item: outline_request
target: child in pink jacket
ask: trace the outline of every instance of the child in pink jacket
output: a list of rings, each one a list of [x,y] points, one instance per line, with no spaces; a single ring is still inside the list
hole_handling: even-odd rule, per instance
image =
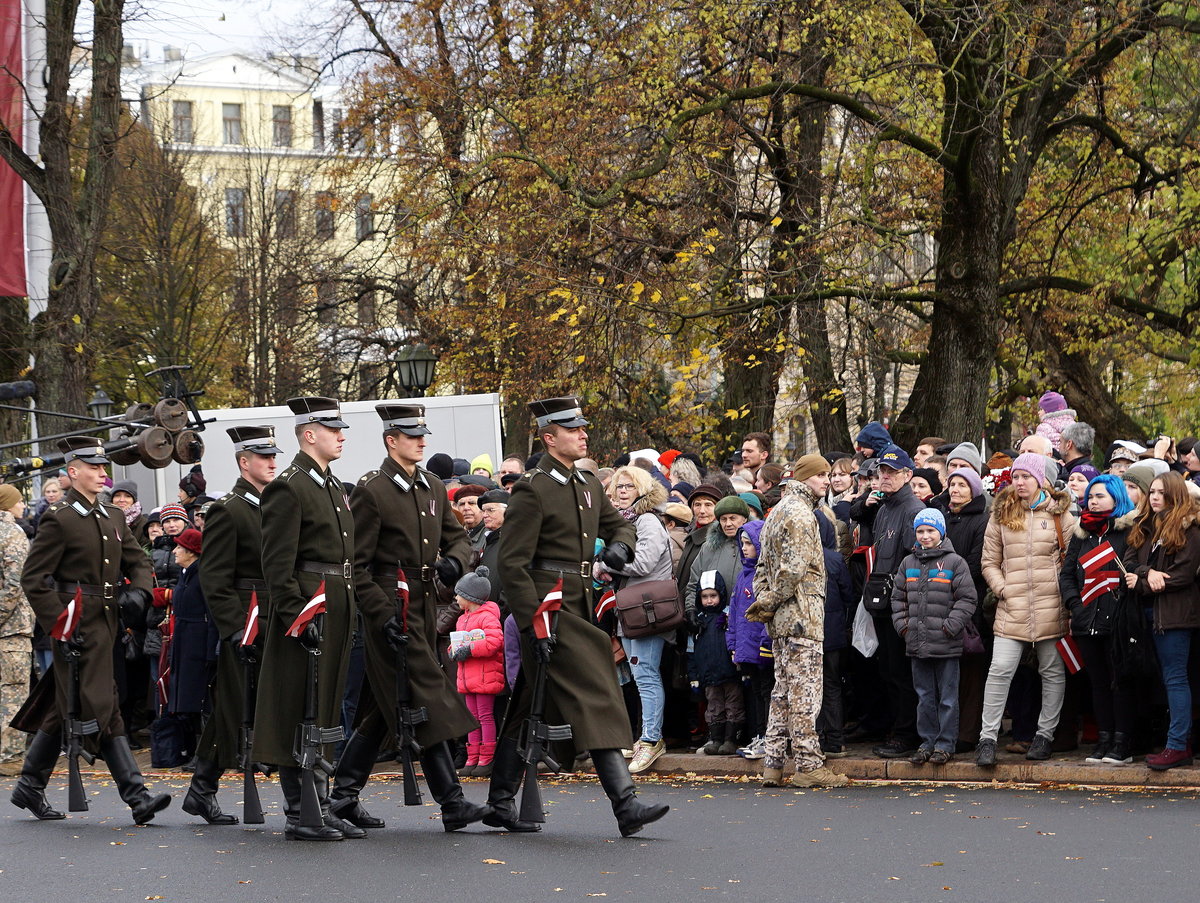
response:
[[[458,643],[451,642],[449,656],[458,663],[457,688],[480,727],[468,735],[468,759],[459,774],[465,776],[487,776],[491,774],[496,741],[496,726],[494,716],[495,697],[505,689],[503,632],[498,605],[488,599],[491,591],[488,568],[482,566],[463,576],[455,586],[456,600],[463,612],[457,620],[456,631],[470,634]]]

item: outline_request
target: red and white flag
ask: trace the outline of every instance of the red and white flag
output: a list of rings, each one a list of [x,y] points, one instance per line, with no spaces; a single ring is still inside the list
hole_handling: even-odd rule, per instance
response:
[[[601,596],[595,608],[595,618],[598,622],[604,614],[615,607],[615,594],[610,587]]]
[[[1080,556],[1079,560],[1084,572],[1084,581],[1080,596],[1084,606],[1088,605],[1106,593],[1114,591],[1120,584],[1120,576],[1112,566],[1117,560],[1116,552],[1109,542],[1103,541],[1093,550]]]
[[[326,581],[322,580],[315,594],[306,604],[286,632],[287,636],[295,638],[299,637],[316,616],[325,613],[326,589]]]
[[[74,596],[57,618],[50,635],[55,639],[66,642],[74,635],[81,622],[83,605],[81,588],[77,587]]]
[[[553,617],[562,607],[562,595],[563,581],[561,575],[554,587],[545,597],[536,610],[533,625],[535,636],[539,639],[548,639],[552,636]]]
[[[1066,667],[1068,673],[1074,674],[1083,669],[1082,658],[1074,638],[1068,634],[1057,641],[1056,648]]]
[[[401,628],[403,632],[407,633],[407,620],[410,602],[410,593],[409,588],[404,571],[402,567],[398,567],[397,572],[397,598],[400,605],[401,613]]]
[[[244,627],[241,645],[246,646],[252,645],[256,642],[259,630],[258,625],[258,620],[260,611],[256,590],[252,590],[252,595],[246,621]]]

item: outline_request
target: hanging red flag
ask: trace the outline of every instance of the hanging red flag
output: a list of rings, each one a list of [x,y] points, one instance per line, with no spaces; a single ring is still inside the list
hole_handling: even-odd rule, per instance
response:
[[[57,618],[50,634],[53,638],[64,642],[70,640],[78,628],[82,618],[83,603],[82,598],[82,589],[77,587],[74,596]]]
[[[410,596],[409,587],[402,567],[398,567],[397,572],[397,598],[400,605],[401,613],[401,628],[404,633],[407,633],[407,623],[410,601]]]
[[[610,587],[601,596],[595,609],[595,617],[597,621],[607,612],[615,607],[615,594]]]
[[[538,639],[549,639],[552,634],[553,621],[551,617],[560,610],[562,605],[562,595],[563,581],[561,575],[554,587],[545,597],[536,610],[533,626],[535,635]]]
[[[316,616],[325,613],[326,589],[326,581],[322,580],[316,592],[303,608],[286,632],[287,636],[295,638],[299,637]]]
[[[258,627],[259,607],[256,590],[252,590],[252,594],[249,608],[243,632],[243,637],[240,645],[247,646],[253,645],[256,642],[259,631]]]

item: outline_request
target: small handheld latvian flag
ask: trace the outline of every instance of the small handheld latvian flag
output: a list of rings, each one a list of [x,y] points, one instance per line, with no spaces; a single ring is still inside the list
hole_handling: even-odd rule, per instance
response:
[[[561,609],[563,581],[561,575],[554,587],[545,597],[536,610],[534,620],[533,627],[536,638],[542,640],[551,638],[553,631],[553,616]]]
[[[1088,605],[1105,594],[1118,588],[1120,583],[1119,573],[1111,566],[1117,561],[1117,553],[1108,541],[1101,543],[1093,550],[1078,557],[1084,572],[1084,581],[1080,596],[1083,605]]]
[[[1083,669],[1082,658],[1074,638],[1069,634],[1056,641],[1056,648],[1066,667],[1068,673],[1074,674]]]
[[[400,605],[402,622],[401,627],[402,631],[407,632],[407,620],[410,602],[410,596],[409,587],[402,567],[397,567],[397,599]]]
[[[315,594],[306,604],[286,632],[287,636],[297,638],[313,620],[317,615],[325,613],[326,589],[326,581],[322,580]]]
[[[50,635],[55,639],[66,642],[73,636],[78,628],[82,618],[82,589],[77,587],[74,596],[57,618]]]
[[[247,617],[244,627],[241,645],[246,646],[253,645],[257,640],[259,629],[258,630],[259,606],[256,590],[252,590],[251,602],[248,610]]]
[[[598,622],[604,614],[615,607],[615,594],[610,587],[601,596],[595,609],[595,618]]]

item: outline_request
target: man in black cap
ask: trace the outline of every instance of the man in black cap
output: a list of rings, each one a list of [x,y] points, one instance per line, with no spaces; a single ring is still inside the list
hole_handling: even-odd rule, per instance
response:
[[[546,670],[546,707],[570,723],[576,750],[589,750],[601,784],[611,801],[622,836],[630,836],[667,813],[666,805],[647,806],[640,801],[621,749],[632,746],[630,724],[613,667],[610,637],[592,623],[590,600],[592,560],[597,536],[608,544],[601,558],[611,569],[620,570],[632,559],[636,536],[634,526],[616,511],[595,475],[576,469],[575,462],[587,455],[587,422],[576,397],[543,399],[530,405],[546,454],[514,485],[506,515],[499,557],[501,576],[509,607],[522,633],[522,666],[494,760],[488,802],[492,810],[483,823],[515,832],[538,831],[539,825],[520,820],[514,801],[525,769],[517,744],[531,705],[531,679],[539,661],[549,664]],[[536,610],[561,579],[562,606],[557,618],[557,642],[534,639],[533,626]]]
[[[243,426],[226,429],[233,442],[239,476],[231,492],[209,504],[204,531],[204,553],[200,560],[200,578],[208,611],[221,641],[211,696],[211,710],[197,747],[194,775],[182,808],[214,825],[237,824],[237,818],[222,812],[215,798],[221,774],[238,764],[245,686],[245,661],[255,661],[262,642],[242,647],[251,601],[256,600],[260,614],[252,633],[266,627],[267,589],[263,578],[260,510],[262,490],[276,477],[276,457],[280,452],[271,426]]]
[[[120,710],[113,670],[113,650],[120,629],[117,590],[126,578],[131,586],[122,590],[121,604],[144,611],[149,602],[152,577],[149,561],[118,507],[96,502],[105,484],[108,459],[98,438],[76,437],[58,441],[72,485],[68,493],[44,512],[23,569],[21,585],[45,633],[51,635],[65,608],[82,605],[78,628],[53,645],[56,704],[32,739],[11,802],[42,819],[62,819],[64,815],[50,807],[43,793],[62,745],[62,727],[67,708],[70,669],[65,652],[79,651],[80,720],[97,722],[99,749],[123,799],[129,805],[138,824],[146,823],[171,802],[169,794],[150,795],[129,746]]]
[[[339,840],[366,836],[364,831],[328,813],[328,782],[320,768],[314,769],[325,824],[318,828],[300,824],[302,775],[293,755],[297,727],[304,718],[306,672],[310,650],[317,650],[317,727],[330,728],[340,723],[340,711],[356,613],[353,578],[354,525],[346,495],[329,465],[341,456],[345,428],[336,399],[304,396],[286,401],[295,416],[295,431],[300,450],[289,465],[264,487],[261,498],[262,566],[270,599],[258,690],[254,747],[255,761],[278,766],[286,807],[286,838],[304,840]],[[287,634],[306,605],[318,599],[324,587],[323,629],[310,622],[294,637]],[[323,749],[325,759],[332,758],[332,745]]]
[[[466,535],[452,511],[443,482],[420,466],[429,430],[420,404],[380,404],[375,407],[383,423],[383,437],[387,455],[379,469],[363,475],[351,496],[355,526],[355,582],[364,623],[366,677],[356,716],[357,728],[345,746],[335,774],[332,809],[340,817],[361,827],[383,827],[383,821],[369,814],[358,800],[384,739],[396,735],[396,644],[405,631],[397,610],[399,568],[403,570],[409,601],[407,617],[407,670],[413,706],[427,708],[429,720],[415,727],[416,740],[422,748],[421,765],[432,795],[441,806],[443,829],[453,831],[480,820],[487,810],[464,799],[447,740],[467,734],[478,725],[438,662],[437,650],[435,573],[445,586],[453,587],[466,566],[470,553]]]

